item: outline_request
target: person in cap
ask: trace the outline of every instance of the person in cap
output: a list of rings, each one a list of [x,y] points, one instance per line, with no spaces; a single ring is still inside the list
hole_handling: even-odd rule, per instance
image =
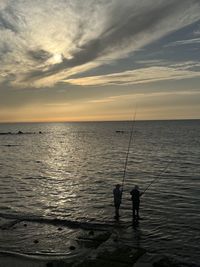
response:
[[[120,184],[116,184],[115,188],[113,190],[114,203],[115,209],[115,219],[119,219],[119,210],[121,202],[122,194],[122,190],[119,188],[121,187]]]
[[[139,190],[139,188],[136,184],[135,186],[130,193],[131,195],[132,204],[133,220],[137,220],[139,219],[139,215],[140,201],[140,197],[143,193],[142,194]]]

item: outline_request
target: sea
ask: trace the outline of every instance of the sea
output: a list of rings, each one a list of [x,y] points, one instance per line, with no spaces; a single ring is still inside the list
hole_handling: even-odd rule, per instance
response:
[[[200,120],[172,120],[168,121],[132,121],[96,122],[36,123],[8,123],[0,124],[0,217],[2,221],[24,218],[28,218],[29,222],[16,224],[6,229],[0,229],[0,251],[15,252],[26,254],[47,254],[64,255],[66,248],[75,231],[67,228],[62,231],[56,231],[55,226],[33,222],[35,218],[45,218],[83,222],[114,223],[113,189],[116,184],[124,182],[122,202],[120,209],[120,221],[128,225],[132,223],[132,216],[130,192],[135,185],[139,186],[141,192],[145,192],[141,198],[140,211],[141,221],[134,231],[137,244],[153,253],[160,253],[172,257],[178,261],[191,264],[195,266],[200,266],[200,126]],[[40,240],[39,246],[34,243],[35,239]],[[129,144],[132,131],[130,147]]]

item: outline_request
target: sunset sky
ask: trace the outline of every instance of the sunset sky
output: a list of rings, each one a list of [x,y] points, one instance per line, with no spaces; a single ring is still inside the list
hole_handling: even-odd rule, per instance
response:
[[[200,119],[200,0],[67,0],[0,0],[0,122],[67,121],[120,120],[130,120],[137,107],[137,120],[162,119]]]

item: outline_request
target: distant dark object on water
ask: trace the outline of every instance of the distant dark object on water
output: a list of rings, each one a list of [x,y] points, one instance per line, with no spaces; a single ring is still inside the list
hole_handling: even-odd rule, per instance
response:
[[[0,132],[0,135],[11,135],[15,133],[7,132]]]
[[[63,230],[60,226],[58,229],[58,231],[62,231]]]
[[[75,250],[76,248],[76,247],[72,245],[68,248],[71,250]]]
[[[116,133],[125,133],[125,131],[121,130],[116,130]]]
[[[0,132],[0,135],[17,135],[20,134],[18,135],[25,134],[38,134],[35,132],[26,132],[18,131],[17,133],[9,132]],[[37,132],[40,134],[43,134],[42,131]]]
[[[10,132],[4,132],[6,133],[3,132],[1,133],[0,134],[1,135],[8,135],[13,133]]]
[[[34,240],[35,245],[36,244],[40,242],[36,239],[37,240]]]

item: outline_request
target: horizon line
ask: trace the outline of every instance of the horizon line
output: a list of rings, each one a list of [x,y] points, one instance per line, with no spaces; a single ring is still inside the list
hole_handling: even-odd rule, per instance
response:
[[[126,120],[84,120],[80,121],[76,120],[72,121],[14,121],[0,122],[0,124],[20,124],[25,123],[23,124],[34,123],[90,123],[113,122],[130,122],[134,121],[132,119],[128,119]],[[137,120],[137,118],[135,121],[141,122],[150,121],[186,121],[200,120],[200,118],[183,118],[185,119],[180,118],[174,119],[141,119]]]

